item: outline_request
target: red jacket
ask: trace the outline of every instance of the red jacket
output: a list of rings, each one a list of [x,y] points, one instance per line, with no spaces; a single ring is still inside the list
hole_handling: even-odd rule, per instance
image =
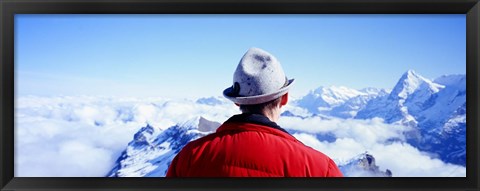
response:
[[[324,154],[306,146],[266,117],[255,114],[247,115],[243,114],[232,117],[217,129],[216,133],[211,134],[191,142],[186,145],[177,155],[173,160],[167,172],[167,177],[341,177],[342,174],[333,160]]]

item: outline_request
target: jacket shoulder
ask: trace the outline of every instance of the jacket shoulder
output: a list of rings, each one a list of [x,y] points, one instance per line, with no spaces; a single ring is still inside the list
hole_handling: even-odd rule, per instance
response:
[[[264,176],[260,171],[271,175],[282,176],[295,176],[299,177],[312,176],[322,177],[327,176],[342,176],[335,163],[326,155],[312,148],[305,145],[289,134],[272,128],[246,124],[237,128],[235,124],[224,124],[214,133],[210,134],[188,143],[182,149],[177,155],[172,163],[171,168],[176,176],[216,176],[226,172],[225,176]]]

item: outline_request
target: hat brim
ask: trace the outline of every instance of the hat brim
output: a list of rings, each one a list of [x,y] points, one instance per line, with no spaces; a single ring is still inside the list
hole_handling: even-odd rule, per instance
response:
[[[245,96],[232,96],[233,88],[234,87],[230,87],[224,90],[223,93],[224,97],[234,102],[235,103],[242,105],[248,105],[264,103],[275,99],[278,98],[288,92],[289,88],[290,88],[294,81],[294,79],[290,79],[289,81],[288,79],[288,84],[284,87],[275,92],[267,94],[252,96],[245,97]]]

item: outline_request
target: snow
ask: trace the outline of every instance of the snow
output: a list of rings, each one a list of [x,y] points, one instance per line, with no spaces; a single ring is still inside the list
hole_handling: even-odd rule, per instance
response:
[[[423,89],[428,89],[435,93],[445,86],[443,86],[439,84],[434,83],[427,79],[417,74],[412,70],[408,70],[407,72],[403,74],[403,75],[397,84],[394,88],[391,93],[391,95],[397,96],[400,98],[406,99],[407,97],[408,96],[412,94],[420,88]]]
[[[337,87],[333,86],[328,87],[320,87],[314,90],[310,91],[310,93],[305,96],[294,102],[294,104],[298,106],[306,109],[310,112],[316,114],[324,114],[344,118],[348,118],[353,117],[350,113],[355,113],[360,109],[362,104],[364,104],[377,96],[382,94],[385,90],[374,88],[365,88],[361,90],[357,90],[349,88],[342,86]],[[348,108],[350,110],[344,110]],[[340,112],[337,110],[341,110]]]

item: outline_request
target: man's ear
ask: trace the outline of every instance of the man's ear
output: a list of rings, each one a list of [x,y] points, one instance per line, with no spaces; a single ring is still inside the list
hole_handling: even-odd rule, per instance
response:
[[[287,104],[288,100],[288,93],[287,93],[282,96],[281,97],[281,104],[279,105],[283,106]]]

